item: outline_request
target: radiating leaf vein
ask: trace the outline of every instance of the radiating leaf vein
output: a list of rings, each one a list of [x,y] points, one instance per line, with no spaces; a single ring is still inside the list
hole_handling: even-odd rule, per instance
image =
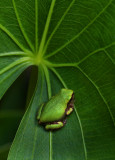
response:
[[[78,62],[68,63],[64,63],[60,64],[62,63],[58,64],[59,63],[56,64],[52,63],[48,61],[48,63],[46,60],[47,65],[50,67],[76,67],[77,66],[86,60],[91,56],[95,54],[96,53],[101,52],[99,51],[104,51],[105,53],[106,49],[107,49],[112,46],[115,45],[115,42],[112,43],[104,47],[98,49],[90,53]],[[107,55],[110,60],[111,58],[111,60],[114,64],[114,61],[110,56],[109,54]]]
[[[81,69],[78,65],[77,67],[86,78],[91,82],[98,92],[105,105],[106,105],[109,112],[111,118],[114,125],[115,127],[115,123],[113,115],[107,102],[106,101],[106,100],[101,92],[99,88],[94,82],[95,81],[91,81],[93,80]]]
[[[103,14],[104,12],[111,4],[113,0],[110,0],[108,4],[101,10],[93,20],[91,20],[91,22],[82,29],[79,33],[66,43],[62,46],[53,52],[46,56],[47,58],[52,56],[56,54],[58,52],[64,48],[76,39],[82,34],[85,32],[83,31],[87,31],[85,30],[89,28],[88,27],[92,25],[96,20],[97,18],[101,16],[102,12]]]
[[[27,57],[25,57],[20,59],[16,61],[15,61],[1,70],[0,71],[0,75],[7,71],[15,66],[24,62],[27,62],[31,59]]]
[[[70,9],[73,5],[75,1],[76,0],[72,0],[72,1],[66,10],[61,18],[52,32],[48,39],[44,49],[44,55],[45,53],[45,52],[47,49],[49,43],[55,33],[59,27],[65,17],[69,11]]]
[[[6,33],[12,40],[14,43],[15,41],[15,43],[19,48],[25,52],[30,53],[30,51],[25,48],[12,34],[1,24],[0,25],[0,29]]]
[[[20,19],[18,12],[16,7],[15,0],[12,0],[13,5],[16,17],[21,31],[26,41],[34,53],[34,47],[28,37],[27,34],[26,34]]]
[[[39,49],[38,54],[39,57],[43,56],[43,51],[46,39],[46,38],[48,31],[51,19],[54,7],[56,0],[52,0],[49,11],[46,22],[44,30],[43,35],[41,40]]]
[[[35,0],[35,42],[36,52],[37,54],[38,48],[38,0]]]

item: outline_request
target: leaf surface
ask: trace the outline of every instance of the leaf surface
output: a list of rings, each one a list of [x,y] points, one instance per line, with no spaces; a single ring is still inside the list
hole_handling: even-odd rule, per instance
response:
[[[32,64],[30,61],[31,52],[25,39],[20,28],[19,24],[17,20],[16,14],[14,10],[13,3],[13,1],[6,0],[4,1],[0,1],[0,98],[2,98],[2,97],[6,91],[14,81],[28,66]]]
[[[62,0],[47,0],[49,1],[41,0],[30,1],[14,0],[10,1],[6,0],[4,2],[0,2],[0,10],[2,14],[0,14],[0,25],[2,37],[1,42],[1,56],[4,52],[4,47],[5,39],[9,41],[6,52],[21,52],[23,55],[11,57],[6,64],[7,68],[1,62],[1,74],[4,78],[4,73],[19,73],[28,65],[34,64],[39,66],[38,79],[35,92],[27,111],[24,116],[21,123],[15,138],[9,154],[8,160],[32,160],[36,159],[41,160],[78,160],[115,160],[115,153],[115,102],[114,91],[115,81],[115,66],[114,68],[115,58],[114,54],[115,46],[115,0],[93,0],[89,1],[83,0]],[[55,132],[46,132],[42,126],[38,125],[36,118],[37,111],[41,104],[57,93],[62,87],[73,89],[75,93],[75,108],[73,114],[68,116],[66,126]],[[16,72],[16,67],[20,67],[21,64],[21,70]],[[10,21],[5,13],[9,13],[11,19]],[[8,87],[7,85],[0,95],[2,95]],[[11,78],[16,79],[16,74]],[[32,61],[33,55],[35,55],[34,61]],[[16,61],[12,61],[14,57]],[[7,71],[11,65],[11,69]],[[1,61],[3,61],[3,56]]]

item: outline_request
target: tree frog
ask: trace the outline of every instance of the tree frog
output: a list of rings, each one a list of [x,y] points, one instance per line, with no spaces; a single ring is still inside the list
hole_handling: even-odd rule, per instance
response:
[[[64,126],[66,122],[66,116],[70,114],[73,111],[74,107],[74,95],[73,91],[69,89],[63,89],[65,88],[61,89],[59,93],[54,96],[46,103],[42,104],[38,112],[37,118],[39,122],[39,124],[45,125],[45,129],[48,130],[53,130],[58,129]]]

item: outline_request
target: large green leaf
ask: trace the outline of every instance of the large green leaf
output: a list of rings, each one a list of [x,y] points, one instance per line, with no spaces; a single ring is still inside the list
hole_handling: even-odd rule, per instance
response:
[[[0,2],[0,26],[1,30],[0,45],[1,61],[6,63],[0,63],[0,77],[4,83],[0,84],[1,97],[14,79],[28,66],[33,64],[39,67],[38,79],[35,92],[32,98],[29,106],[21,123],[15,138],[9,154],[8,160],[21,160],[25,159],[30,160],[36,159],[41,160],[61,160],[59,159],[68,160],[115,160],[115,115],[114,80],[115,78],[114,73],[115,53],[114,55],[115,43],[115,0],[63,0],[34,0],[5,0]],[[43,127],[39,126],[36,117],[37,111],[41,103],[48,100],[53,95],[57,93],[62,87],[73,89],[75,93],[75,108],[73,113],[67,119],[67,123],[65,127],[55,132],[46,132]],[[12,71],[14,76],[11,76]],[[3,80],[5,76],[6,81]],[[5,44],[8,47],[4,47]]]
[[[13,8],[13,1],[7,0],[3,1],[0,1],[0,99],[4,94],[5,92],[13,82],[23,71],[26,68],[30,65],[33,63],[31,61],[30,63],[30,58],[32,55],[28,48],[28,44],[26,42],[21,32],[14,9]]]

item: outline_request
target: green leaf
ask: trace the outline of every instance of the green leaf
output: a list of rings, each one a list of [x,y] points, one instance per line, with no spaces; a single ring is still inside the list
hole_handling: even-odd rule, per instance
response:
[[[6,0],[4,1],[0,1],[0,98],[2,98],[2,97],[6,91],[17,77],[29,66],[32,65],[30,58],[33,54],[29,50],[28,44],[24,38],[20,29],[19,22],[18,24],[16,14],[13,7],[13,1]]]
[[[46,90],[47,90],[46,81],[42,71],[39,71],[39,77],[38,82],[36,87],[36,91],[33,97],[29,107],[22,121],[14,141],[12,146],[11,151],[9,154],[9,160],[12,159],[23,159],[23,157],[26,159],[37,159],[39,155],[39,159],[52,159],[52,156],[57,157],[58,159],[62,157],[64,159],[71,157],[71,154],[73,155],[73,159],[77,155],[75,153],[79,154],[79,158],[82,159],[84,158],[84,146],[82,140],[82,135],[78,119],[75,114],[74,112],[68,122],[68,126],[66,126],[62,129],[58,131],[55,133],[45,131],[42,126],[38,126],[38,121],[37,123],[35,114],[36,115],[38,108],[38,107],[42,102],[46,101],[48,96]],[[69,145],[73,145],[71,152],[72,153],[68,153]],[[77,138],[71,141],[70,142],[70,137],[75,137]],[[26,147],[28,148],[26,153],[25,151]],[[65,135],[65,139],[61,137]],[[65,142],[67,146],[67,148],[65,148],[65,147]],[[71,126],[73,127],[69,130],[68,130]],[[61,85],[57,87],[63,87]],[[62,143],[61,140],[65,140]],[[54,153],[53,155],[54,151],[55,149],[55,155]],[[75,117],[75,121],[74,123],[74,119]],[[76,134],[77,131],[77,136]],[[28,140],[29,137],[29,142]],[[75,143],[74,145],[72,144]],[[77,150],[75,149],[78,148]],[[60,151],[60,156],[59,154]]]
[[[28,66],[33,64],[39,66],[38,79],[36,89],[29,106],[23,118],[15,138],[8,157],[8,160],[24,160],[31,160],[35,159],[44,160],[78,160],[115,160],[115,106],[114,90],[115,82],[115,69],[114,65],[115,61],[115,57],[114,53],[115,47],[115,0],[95,0],[91,1],[81,0],[46,0],[48,1],[42,0],[5,0],[0,2],[0,36],[0,54],[1,52],[0,75],[1,81],[4,81],[0,85],[1,96],[21,72]],[[55,132],[46,132],[42,126],[38,125],[36,118],[37,111],[41,103],[47,101],[50,97],[58,92],[63,87],[73,89],[75,93],[75,108],[73,113],[68,117],[66,126]],[[14,76],[10,76],[12,72]],[[6,54],[6,57],[2,56]]]
[[[24,57],[25,58],[19,58],[17,61],[14,57],[14,61],[13,59],[8,57],[6,58],[1,58],[0,56],[0,63],[1,61],[0,65],[1,69],[0,70],[0,99],[3,96],[5,92],[17,77],[32,63],[28,62],[28,58]],[[9,59],[13,61],[11,61],[9,63]],[[3,62],[3,67],[2,65]],[[4,62],[5,60],[5,64]]]

